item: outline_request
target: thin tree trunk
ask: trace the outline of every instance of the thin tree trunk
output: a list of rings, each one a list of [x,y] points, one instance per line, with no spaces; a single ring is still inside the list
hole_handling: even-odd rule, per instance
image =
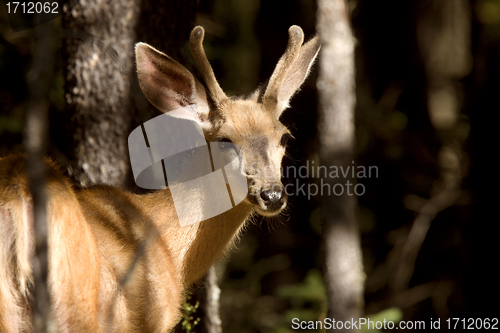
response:
[[[205,303],[205,321],[204,325],[207,332],[210,333],[222,333],[222,323],[220,317],[219,307],[221,290],[218,285],[217,276],[215,265],[212,265],[209,270],[207,276],[205,284],[206,299],[204,303]]]
[[[320,106],[318,127],[319,131],[321,165],[353,168],[355,131],[354,130],[355,82],[354,69],[354,41],[351,30],[346,6],[344,0],[318,0],[317,29],[321,38],[322,48],[319,58],[320,71],[318,81],[318,89]],[[355,214],[357,201],[355,195],[349,195],[348,192],[352,193],[355,180],[349,176],[343,179],[329,179],[330,195],[323,193],[322,200],[322,212],[324,219],[324,226],[323,230],[325,247],[326,281],[328,286],[329,310],[328,317],[340,321],[357,320],[361,315],[363,304],[363,286],[364,282],[359,232]],[[331,332],[353,331],[343,328]]]
[[[29,100],[26,115],[26,124],[24,144],[27,152],[27,171],[33,203],[33,210],[35,241],[35,250],[32,260],[34,283],[34,298],[33,307],[35,332],[54,332],[55,328],[50,311],[50,298],[47,285],[47,267],[48,263],[47,256],[47,227],[46,210],[47,196],[45,190],[46,174],[44,159],[48,145],[48,116],[50,104],[49,99],[49,91],[52,85],[55,61],[55,55],[57,48],[57,39],[54,27],[54,22],[49,22],[35,28],[37,36],[36,48],[30,70],[27,75],[27,80],[29,92]]]

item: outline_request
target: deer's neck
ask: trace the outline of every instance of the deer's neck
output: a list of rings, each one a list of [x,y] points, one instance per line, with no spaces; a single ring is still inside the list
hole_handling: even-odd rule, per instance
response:
[[[252,212],[252,206],[245,200],[235,207],[219,215],[202,222],[183,227],[179,225],[170,193],[168,189],[142,197],[144,206],[153,222],[159,230],[162,237],[170,249],[176,266],[180,271],[185,286],[188,286],[200,279],[208,269],[225,251],[231,244],[233,240],[238,234],[239,230]]]

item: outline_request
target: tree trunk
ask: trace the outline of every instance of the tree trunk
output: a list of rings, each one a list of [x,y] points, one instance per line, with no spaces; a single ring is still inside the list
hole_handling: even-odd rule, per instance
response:
[[[354,166],[354,108],[355,104],[354,45],[346,6],[343,0],[318,0],[317,29],[321,38],[322,48],[319,57],[320,72],[317,85],[318,89],[320,107],[318,123],[321,165],[348,168]],[[364,282],[359,232],[355,214],[357,200],[353,193],[355,179],[351,178],[351,171],[347,177],[329,179],[330,193],[325,193],[326,187],[323,187],[322,212],[324,219],[323,235],[325,246],[326,280],[328,287],[329,309],[328,317],[340,321],[357,320],[360,316],[363,304],[363,286]],[[336,331],[353,331],[344,328]]]
[[[193,24],[196,5],[196,1],[151,1],[125,0],[114,2],[91,1],[79,2],[70,10],[66,10],[63,21],[65,31],[63,68],[66,81],[65,96],[67,104],[66,113],[72,117],[69,121],[74,141],[72,151],[67,153],[71,164],[74,178],[83,186],[102,183],[118,186],[124,186],[130,170],[127,143],[128,134],[134,128],[154,116],[156,111],[145,100],[138,87],[134,66],[134,44],[139,41],[147,42],[177,59],[181,57],[181,47],[186,43]]]
[[[134,56],[134,45],[136,41],[135,29],[139,14],[140,0],[125,0],[109,2],[90,0],[85,2],[78,2],[71,10],[66,10],[63,21],[66,37],[64,42],[65,60],[63,66],[66,83],[65,92],[67,114],[73,116],[71,121],[74,144],[73,151],[70,155],[70,160],[74,161],[73,169],[75,178],[84,186],[100,183],[118,186],[124,184],[126,172],[129,168],[127,142],[131,116],[129,99],[130,93],[130,78],[133,74]]]

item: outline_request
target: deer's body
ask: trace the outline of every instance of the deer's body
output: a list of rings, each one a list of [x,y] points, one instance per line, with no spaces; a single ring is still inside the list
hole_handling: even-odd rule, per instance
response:
[[[180,319],[180,308],[186,288],[201,278],[213,262],[222,255],[252,213],[270,216],[277,214],[286,206],[286,198],[280,180],[280,166],[288,130],[277,120],[293,94],[303,82],[319,48],[316,38],[302,47],[303,34],[299,27],[291,28],[288,48],[265,90],[258,90],[247,99],[228,99],[219,87],[202,49],[203,29],[196,27],[191,36],[192,51],[209,92],[181,65],[145,44],[138,44],[136,51],[139,80],[146,97],[163,112],[177,110],[187,105],[196,105],[196,113],[180,116],[200,124],[207,141],[231,141],[241,148],[249,192],[247,198],[228,211],[204,221],[180,227],[169,188],[142,196],[112,187],[101,185],[85,189],[74,189],[53,162],[47,161],[48,227],[49,289],[52,302],[52,313],[60,332],[169,332]],[[30,262],[34,247],[32,205],[25,172],[24,157],[19,155],[0,158],[0,332],[31,332],[32,273]]]

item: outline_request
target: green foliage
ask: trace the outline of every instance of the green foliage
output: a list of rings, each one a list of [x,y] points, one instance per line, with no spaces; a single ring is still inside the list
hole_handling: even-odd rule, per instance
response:
[[[320,271],[315,269],[311,269],[302,282],[293,285],[281,286],[277,291],[277,296],[287,300],[291,303],[291,309],[287,310],[283,315],[284,322],[288,325],[277,328],[276,332],[282,333],[291,332],[289,325],[294,318],[300,318],[301,321],[312,321],[323,320],[327,314],[327,296],[326,287]],[[366,317],[371,321],[376,322],[391,321],[396,323],[402,320],[403,314],[401,309],[394,307]],[[373,329],[369,329],[366,325],[361,327],[361,332],[382,333],[382,330]]]
[[[8,132],[14,133],[18,133],[22,132],[23,126],[22,122],[17,119],[13,117],[3,116],[0,115],[0,133],[5,131]]]
[[[403,317],[403,313],[401,309],[396,307],[392,307],[394,308],[389,308],[382,311],[378,313],[368,316],[369,319],[374,322],[383,322],[384,320],[388,322],[391,321],[395,323],[401,321]],[[366,325],[361,327],[361,332],[380,333],[384,332],[382,331],[384,330],[374,329],[369,329]]]
[[[200,321],[199,317],[195,319],[193,315],[195,314],[199,306],[200,305],[198,301],[193,305],[188,302],[190,298],[189,296],[183,304],[183,312],[182,329],[186,331],[188,333],[194,333],[193,329],[197,326]]]
[[[313,320],[317,320],[321,318],[326,314],[327,302],[326,288],[319,270],[315,269],[311,269],[302,282],[294,285],[281,286],[277,291],[277,295],[287,300],[291,303],[292,307],[283,314],[284,318],[287,323],[291,322],[293,318],[299,318],[306,321]]]

